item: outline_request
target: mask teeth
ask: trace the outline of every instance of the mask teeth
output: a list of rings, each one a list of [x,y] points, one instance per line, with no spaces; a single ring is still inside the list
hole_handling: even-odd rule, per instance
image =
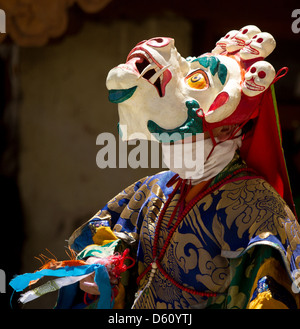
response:
[[[145,75],[145,73],[152,69],[154,69],[158,66],[153,62],[149,64],[141,73],[138,78],[139,79]]]
[[[153,85],[157,79],[162,75],[165,70],[171,66],[171,64],[170,64],[166,66],[161,69],[152,76],[149,80],[149,83],[150,81]]]

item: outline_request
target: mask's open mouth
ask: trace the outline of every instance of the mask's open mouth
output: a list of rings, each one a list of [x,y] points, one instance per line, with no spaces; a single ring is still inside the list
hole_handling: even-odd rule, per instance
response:
[[[256,91],[263,91],[265,88],[266,87],[256,84],[253,77],[250,79],[245,81],[245,84],[249,90]]]
[[[165,88],[167,84],[171,79],[172,75],[168,68],[171,65],[164,66],[160,65],[149,53],[142,50],[135,50],[129,54],[126,64],[131,66],[131,68],[135,70],[139,75],[138,79],[142,78],[145,79],[155,87],[160,97],[163,97],[165,94]]]
[[[255,49],[252,47],[250,46],[252,45],[247,45],[243,50],[251,54],[258,55],[259,55],[259,51]]]
[[[245,41],[241,39],[237,38],[235,38],[231,40],[230,43],[230,44],[235,46],[244,47],[245,45]]]
[[[218,42],[217,45],[218,46],[222,48],[224,50],[226,50],[226,43],[224,42]]]

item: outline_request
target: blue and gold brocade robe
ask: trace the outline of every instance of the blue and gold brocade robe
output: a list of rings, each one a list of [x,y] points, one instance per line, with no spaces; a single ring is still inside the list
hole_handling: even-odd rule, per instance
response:
[[[125,297],[120,307],[142,309],[164,308],[168,309],[207,308],[299,308],[299,295],[291,283],[296,282],[300,272],[300,227],[292,212],[275,190],[262,178],[241,172],[198,201],[181,221],[171,239],[161,264],[165,271],[175,280],[182,285],[201,292],[209,291],[217,293],[216,297],[204,297],[189,293],[177,287],[157,270],[148,289],[143,290],[149,280],[150,271],[136,285],[136,279],[153,261],[153,241],[158,217],[173,187],[167,188],[166,184],[175,173],[167,171],[140,180],[128,187],[114,198],[90,220],[74,232],[69,241],[70,247],[79,253],[78,258],[85,258],[91,256],[101,257],[104,248],[113,248],[113,253],[129,247],[136,260],[136,267],[125,272],[121,280]],[[172,212],[179,198],[179,191],[173,197],[162,221],[158,242],[159,251],[174,223],[167,227]],[[211,182],[211,186],[239,168],[246,168],[239,156],[235,156],[232,162]],[[75,307],[76,293],[72,293],[73,298],[66,298],[67,293],[62,288],[56,308]],[[110,227],[117,240],[112,241],[105,237],[103,227]],[[89,307],[98,304],[94,302]]]

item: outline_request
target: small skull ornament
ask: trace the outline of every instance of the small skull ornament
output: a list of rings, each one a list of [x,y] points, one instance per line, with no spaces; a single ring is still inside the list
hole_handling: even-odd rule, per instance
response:
[[[243,60],[247,60],[257,58],[265,58],[274,50],[276,46],[276,42],[272,35],[269,33],[265,32],[261,32],[253,36],[250,42],[240,51],[240,55]]]
[[[261,30],[257,27],[253,25],[247,25],[238,31],[238,32],[233,38],[229,40],[228,44],[226,46],[227,51],[230,53],[237,51],[243,48],[250,39],[255,35],[261,32]]]
[[[245,75],[245,79],[242,85],[242,90],[245,95],[252,97],[258,95],[266,90],[270,85],[273,81],[275,77],[275,70],[271,64],[265,61],[258,61],[250,67]]]
[[[230,31],[224,36],[216,43],[216,46],[212,51],[213,54],[220,54],[226,51],[227,44],[229,43],[231,39],[235,37],[235,35],[240,31],[236,30],[231,30],[233,31]]]

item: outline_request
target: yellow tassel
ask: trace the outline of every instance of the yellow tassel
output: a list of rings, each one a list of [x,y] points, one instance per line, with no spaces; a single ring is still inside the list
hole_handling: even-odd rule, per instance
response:
[[[111,227],[101,226],[97,229],[97,230],[93,238],[94,243],[100,246],[102,246],[114,241],[118,239],[110,228]]]

